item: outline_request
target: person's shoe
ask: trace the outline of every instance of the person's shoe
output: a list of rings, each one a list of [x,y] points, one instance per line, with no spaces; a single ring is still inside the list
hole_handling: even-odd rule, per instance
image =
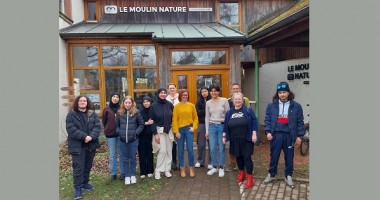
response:
[[[292,180],[292,176],[290,176],[288,175],[285,179],[286,185],[290,186],[288,187],[294,188],[294,184]]]
[[[172,162],[171,169],[173,171],[177,171],[178,169],[175,162]]]
[[[92,185],[88,183],[84,183],[82,186],[82,188],[88,190],[89,191],[93,191],[95,189]]]
[[[116,180],[117,176],[115,175],[111,175],[111,180]]]
[[[170,171],[165,171],[164,173],[167,178],[168,178],[172,177],[172,173],[171,175]]]
[[[144,175],[141,175],[140,178],[143,179],[147,176]]]
[[[218,169],[217,169],[213,167],[207,172],[207,175],[212,175],[218,172]]]
[[[153,177],[153,175],[154,174],[150,173],[146,176],[151,177]]]
[[[122,173],[119,178],[121,180],[125,180],[125,174]]]
[[[74,195],[74,200],[81,199],[82,199],[82,192],[81,188],[75,188]]]
[[[219,168],[219,175],[218,173],[219,177],[224,177],[225,173],[224,169],[223,168]]]
[[[246,190],[247,188],[251,188],[252,187],[254,182],[253,175],[252,174],[248,174],[247,177],[247,181],[245,185]]]
[[[195,165],[196,169],[197,168],[201,167],[201,165],[198,161]]]
[[[129,177],[125,177],[125,185],[130,185],[131,183],[131,178]]]
[[[189,173],[191,178],[195,177],[194,167],[189,167]]]
[[[210,170],[214,167],[210,164],[209,163],[207,168]]]
[[[245,170],[241,170],[240,169],[239,174],[236,180],[237,183],[243,182],[245,178]]]
[[[131,184],[135,184],[137,181],[135,176],[131,176]]]
[[[157,180],[161,178],[161,175],[159,171],[156,171],[154,174],[155,179],[157,179]]]
[[[277,181],[276,180],[276,177],[275,176],[273,177],[272,178],[270,174],[269,173],[265,179],[264,179],[263,183],[266,184],[273,182]]]
[[[185,167],[180,167],[180,176],[182,177],[186,177]]]

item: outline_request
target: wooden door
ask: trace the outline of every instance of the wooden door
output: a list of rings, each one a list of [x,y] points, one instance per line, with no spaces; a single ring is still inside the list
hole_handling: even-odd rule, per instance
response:
[[[189,101],[195,105],[197,100],[199,96],[199,91],[202,86],[209,86],[214,83],[218,84],[221,88],[220,96],[227,98],[229,97],[229,71],[227,70],[185,70],[181,71],[172,71],[171,81],[177,85],[177,90],[186,89],[189,91]],[[194,141],[196,141],[197,135],[195,131],[194,136]]]

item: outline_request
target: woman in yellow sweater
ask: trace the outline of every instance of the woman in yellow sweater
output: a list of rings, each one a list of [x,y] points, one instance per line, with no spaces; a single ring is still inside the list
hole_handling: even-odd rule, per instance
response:
[[[193,152],[194,130],[198,128],[198,118],[196,110],[194,104],[188,102],[189,98],[189,94],[188,90],[181,90],[179,93],[179,97],[180,103],[175,105],[173,111],[172,126],[172,130],[176,137],[178,149],[178,154],[180,170],[181,178],[186,176],[184,165],[184,144],[186,140],[187,151],[188,155],[188,161],[189,165],[190,177],[195,177],[194,168],[194,154]]]

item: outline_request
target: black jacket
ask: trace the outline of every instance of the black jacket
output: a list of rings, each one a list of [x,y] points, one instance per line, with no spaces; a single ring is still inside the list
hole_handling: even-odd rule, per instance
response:
[[[117,121],[117,128],[116,132],[120,135],[120,140],[124,142],[129,143],[137,139],[142,131],[144,127],[144,121],[141,114],[139,110],[137,110],[135,114],[132,116],[129,115],[129,110],[127,114],[127,112],[122,116],[119,115],[121,114],[117,114],[116,123]],[[128,132],[126,131],[127,127],[127,117],[128,119]]]
[[[100,134],[101,128],[101,124],[98,118],[96,113],[90,110],[85,113],[86,117],[84,118],[81,112],[73,111],[69,112],[66,118],[66,128],[68,135],[68,149],[70,154],[80,154],[82,147],[88,146],[90,150],[96,150],[96,148],[100,147],[99,141],[98,139]],[[87,136],[91,136],[93,140],[88,143],[85,143],[84,140]]]
[[[166,100],[158,100],[153,103],[150,108],[149,113],[151,119],[155,122],[151,125],[151,129],[154,135],[158,134],[157,133],[157,126],[164,127],[164,132],[168,134],[170,129],[171,129],[172,120],[173,104],[170,102]]]
[[[139,142],[144,143],[151,143],[152,141],[152,136],[153,134],[151,129],[151,125],[145,125],[143,130],[139,138]],[[141,112],[144,122],[146,122],[150,119],[149,112],[149,108],[143,108],[141,111]]]

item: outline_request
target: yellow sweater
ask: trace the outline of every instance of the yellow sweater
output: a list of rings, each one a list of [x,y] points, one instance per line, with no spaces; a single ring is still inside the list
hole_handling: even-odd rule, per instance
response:
[[[173,133],[178,133],[180,128],[187,126],[191,124],[192,124],[193,129],[197,129],[198,127],[198,118],[196,110],[194,104],[188,102],[185,104],[181,102],[175,105],[173,111],[172,125],[172,129]]]

